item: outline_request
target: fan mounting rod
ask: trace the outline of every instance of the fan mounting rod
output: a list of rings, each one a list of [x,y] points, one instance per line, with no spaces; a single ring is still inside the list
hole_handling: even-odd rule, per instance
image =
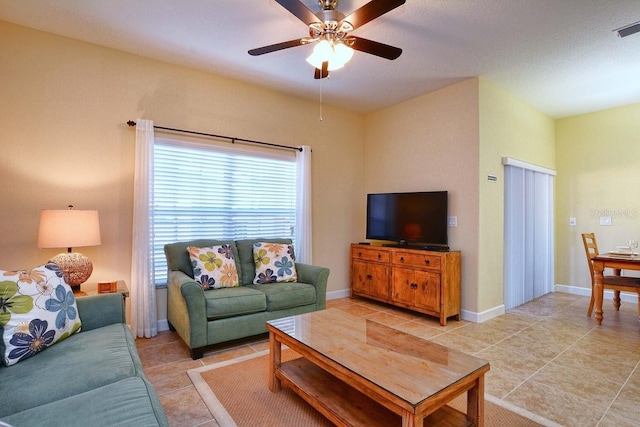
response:
[[[339,0],[317,0],[321,10],[315,14],[320,22],[313,22],[308,25],[310,38],[301,40],[303,44],[310,43],[323,39],[333,42],[343,41],[349,32],[354,29],[353,25],[345,20],[345,15],[336,9]]]
[[[337,7],[338,1],[339,0],[319,0],[318,3],[321,9],[326,10],[333,10]]]

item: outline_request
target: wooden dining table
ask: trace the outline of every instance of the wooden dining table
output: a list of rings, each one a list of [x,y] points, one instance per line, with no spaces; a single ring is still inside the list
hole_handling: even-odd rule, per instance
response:
[[[602,253],[592,259],[594,270],[594,288],[595,312],[595,317],[598,325],[602,325],[603,315],[603,296],[604,292],[603,281],[603,273],[605,268],[613,268],[617,275],[622,270],[635,270],[640,271],[640,253],[633,256],[608,253]]]

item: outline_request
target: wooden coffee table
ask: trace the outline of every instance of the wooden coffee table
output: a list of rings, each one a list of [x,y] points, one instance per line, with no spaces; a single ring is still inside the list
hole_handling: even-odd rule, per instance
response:
[[[290,388],[336,425],[341,426],[383,426],[422,427],[426,418],[429,425],[445,425],[484,426],[484,375],[490,368],[488,362],[363,318],[351,315],[339,309],[330,309],[269,321],[267,325],[270,335],[269,389],[276,393],[283,386]],[[462,414],[445,404],[467,391],[467,414]],[[282,363],[281,344],[284,344],[303,357]]]

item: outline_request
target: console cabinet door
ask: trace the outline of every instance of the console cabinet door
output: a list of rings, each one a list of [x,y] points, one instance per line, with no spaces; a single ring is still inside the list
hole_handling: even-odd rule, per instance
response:
[[[370,290],[369,286],[371,281],[368,278],[368,263],[353,260],[352,265],[352,287],[354,292],[367,294],[368,295],[370,294]]]
[[[418,286],[415,292],[415,305],[439,313],[441,310],[440,300],[441,298],[440,291],[441,293],[440,275],[428,272],[420,271],[415,271],[415,282]]]
[[[410,269],[394,268],[392,271],[392,299],[393,301],[405,304],[414,305],[414,296],[415,292],[414,285],[414,271]]]
[[[436,313],[440,312],[440,275],[424,271],[401,268],[394,268],[392,274],[392,300],[401,303],[423,308]]]
[[[353,260],[353,289],[355,292],[386,299],[389,299],[389,268],[388,266],[364,262]]]
[[[375,264],[369,264],[369,273],[371,277],[370,292],[371,295],[381,298],[388,299],[390,295],[389,276],[389,272],[390,268],[388,266]]]

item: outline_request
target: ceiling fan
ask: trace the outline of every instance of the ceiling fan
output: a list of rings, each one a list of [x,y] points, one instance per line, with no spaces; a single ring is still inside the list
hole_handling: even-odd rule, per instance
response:
[[[398,58],[402,54],[402,49],[374,41],[351,35],[350,32],[405,3],[407,0],[373,0],[346,16],[336,9],[339,0],[318,0],[321,11],[315,14],[303,3],[299,0],[274,0],[303,22],[309,27],[309,37],[300,38],[249,50],[250,55],[257,56],[293,47],[315,43],[314,53],[306,60],[315,67],[314,79],[320,79],[328,77],[330,71],[340,68],[351,58],[354,49],[363,52],[391,60]]]

